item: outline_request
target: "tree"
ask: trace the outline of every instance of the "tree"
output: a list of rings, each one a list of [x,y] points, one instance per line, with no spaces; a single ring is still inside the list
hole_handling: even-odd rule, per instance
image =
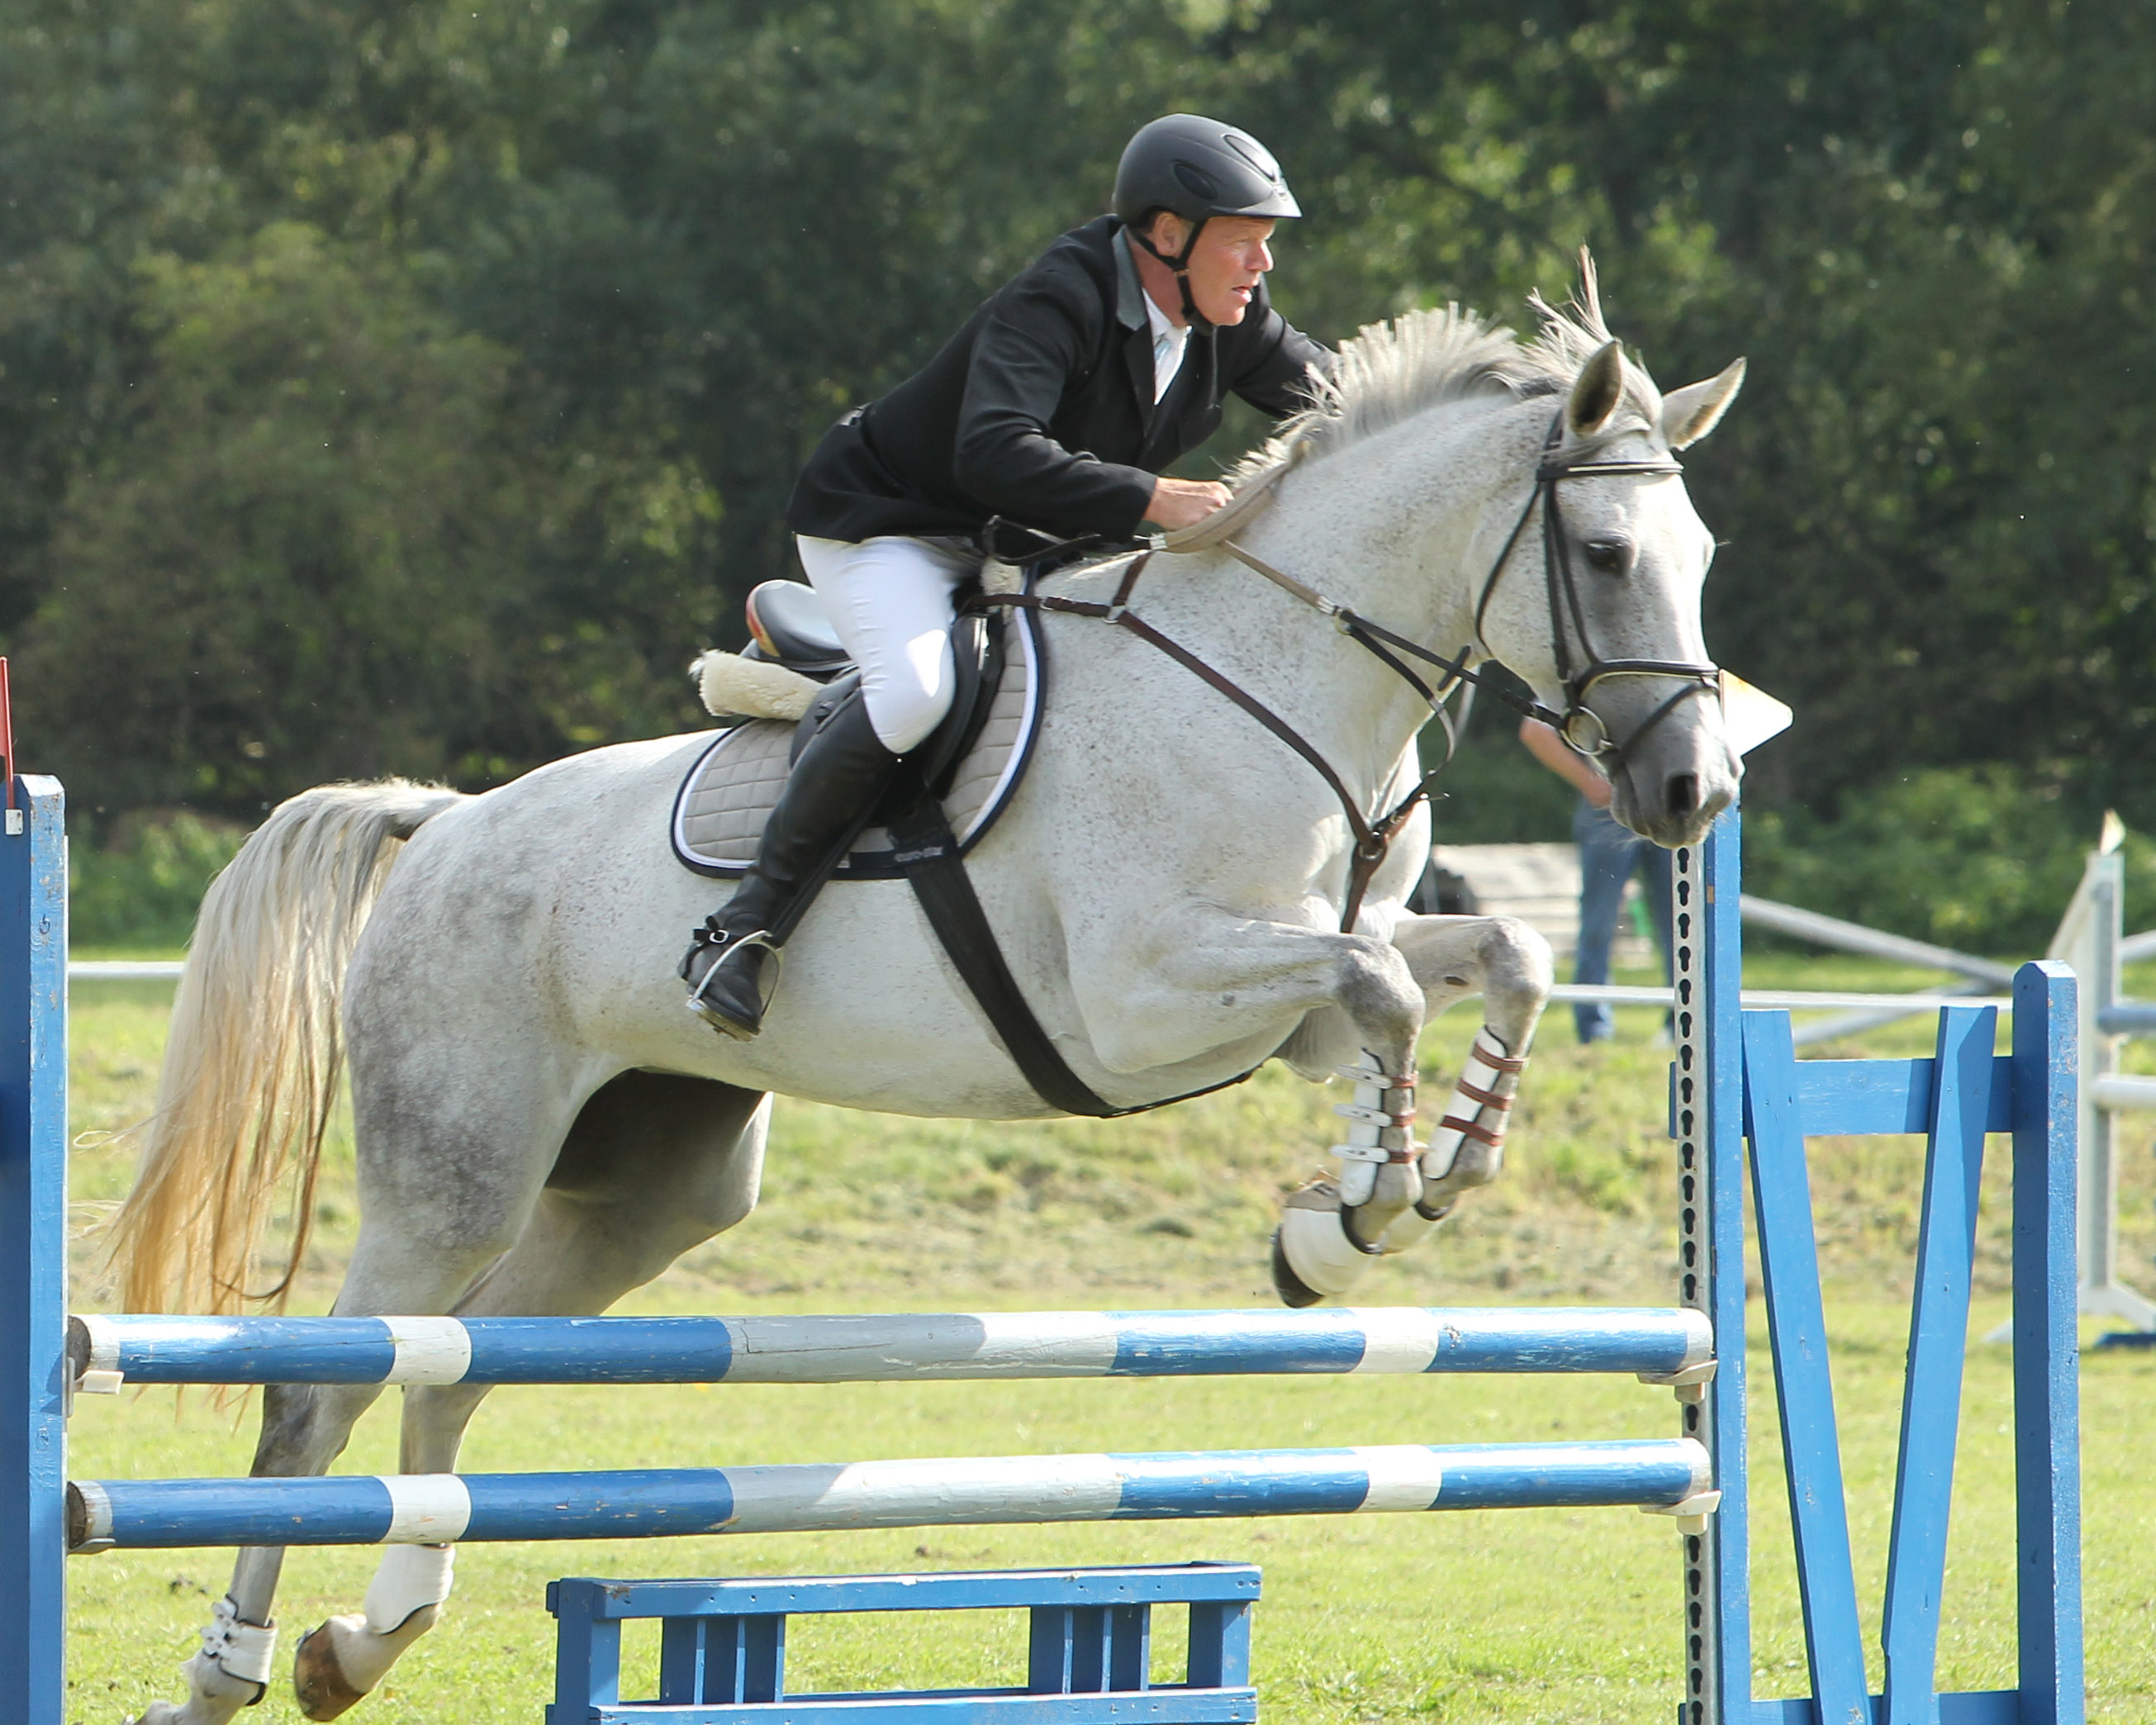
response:
[[[680,604],[654,643],[639,636],[672,598],[664,573],[710,529],[716,503],[693,476],[658,467],[641,475],[642,519],[606,524],[623,542],[610,605],[547,590],[547,575],[590,536],[588,516],[609,491],[598,461],[514,442],[513,356],[485,338],[458,329],[391,267],[346,254],[303,225],[272,225],[234,256],[201,264],[155,254],[141,264],[140,311],[151,362],[133,432],[121,451],[74,486],[52,549],[57,579],[18,649],[49,762],[90,799],[117,806],[182,801],[237,813],[322,778],[398,773],[483,783],[636,722],[670,729],[686,715],[646,651],[672,656],[695,624]]]

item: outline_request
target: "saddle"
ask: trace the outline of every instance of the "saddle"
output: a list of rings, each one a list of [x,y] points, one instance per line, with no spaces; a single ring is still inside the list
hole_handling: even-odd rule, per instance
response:
[[[860,681],[814,590],[800,583],[772,580],[753,590],[746,607],[752,640],[742,652],[700,660],[707,700],[753,709],[715,714],[722,730],[691,767],[675,796],[670,827],[676,858],[692,871],[715,878],[737,878],[752,861],[767,818],[802,747],[830,708],[850,696]],[[889,823],[925,799],[936,802],[963,853],[985,836],[1021,783],[1038,730],[1042,688],[1039,634],[1030,614],[1010,620],[963,612],[952,628],[957,687],[951,711],[927,740],[907,756],[888,794],[833,880],[891,879],[903,874]]]

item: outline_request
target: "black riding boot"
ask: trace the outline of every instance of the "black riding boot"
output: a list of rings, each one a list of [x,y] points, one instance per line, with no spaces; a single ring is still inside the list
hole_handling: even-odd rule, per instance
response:
[[[689,1008],[725,1034],[747,1040],[760,1032],[766,1000],[764,974],[829,873],[848,852],[888,785],[897,759],[877,738],[858,690],[834,710],[802,750],[767,820],[755,860],[732,900],[696,930],[678,973],[690,985]]]

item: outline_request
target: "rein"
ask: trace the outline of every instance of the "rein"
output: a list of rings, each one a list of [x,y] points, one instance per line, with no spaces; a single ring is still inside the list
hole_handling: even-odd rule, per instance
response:
[[[1562,461],[1550,457],[1562,439],[1562,410],[1546,439],[1532,491],[1491,567],[1475,610],[1475,637],[1450,659],[1363,616],[1261,559],[1223,533],[1208,533],[1203,522],[1178,544],[1160,540],[1132,559],[1111,600],[1104,603],[1027,592],[975,594],[967,608],[1003,606],[1096,618],[1125,629],[1185,667],[1245,711],[1310,765],[1337,798],[1355,840],[1340,927],[1351,933],[1372,880],[1399,832],[1450,762],[1457,743],[1444,703],[1463,682],[1486,691],[1523,716],[1551,726],[1574,751],[1613,773],[1637,744],[1692,696],[1720,691],[1720,668],[1711,664],[1647,660],[1604,660],[1592,646],[1564,533],[1558,486],[1569,478],[1676,475],[1683,468],[1673,459],[1622,462]],[[1229,678],[1127,608],[1138,580],[1157,551],[1190,552],[1218,547],[1321,614],[1413,688],[1446,726],[1445,755],[1391,811],[1371,819],[1325,757],[1292,726]],[[1481,644],[1483,619],[1511,556],[1539,503],[1543,506],[1545,578],[1556,664],[1566,704],[1562,712],[1516,695],[1467,667]],[[1586,702],[1597,683],[1615,676],[1671,676],[1685,681],[1620,743]],[[1438,678],[1426,680],[1401,654],[1437,668]],[[1572,643],[1576,636],[1580,658],[1576,668]]]
[[[1155,553],[1148,548],[1133,558],[1112,601],[1105,603],[1030,593],[980,593],[965,601],[968,609],[1003,606],[1099,619],[1125,629],[1186,668],[1242,709],[1313,768],[1338,799],[1355,840],[1340,932],[1351,932],[1373,875],[1389,852],[1391,841],[1426,792],[1428,778],[1389,813],[1373,820],[1364,816],[1358,799],[1323,755],[1284,719],[1214,667],[1127,608],[1127,598],[1139,576]]]

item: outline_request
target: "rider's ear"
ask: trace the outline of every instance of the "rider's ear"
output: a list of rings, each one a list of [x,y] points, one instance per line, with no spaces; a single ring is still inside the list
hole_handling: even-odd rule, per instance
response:
[[[1572,391],[1565,412],[1568,429],[1575,439],[1590,436],[1599,431],[1614,414],[1622,398],[1625,363],[1620,343],[1613,339],[1599,350],[1584,367]]]
[[[1713,429],[1738,394],[1746,375],[1746,360],[1741,357],[1714,377],[1671,392],[1664,398],[1663,423],[1668,446],[1678,451],[1706,437]]]

